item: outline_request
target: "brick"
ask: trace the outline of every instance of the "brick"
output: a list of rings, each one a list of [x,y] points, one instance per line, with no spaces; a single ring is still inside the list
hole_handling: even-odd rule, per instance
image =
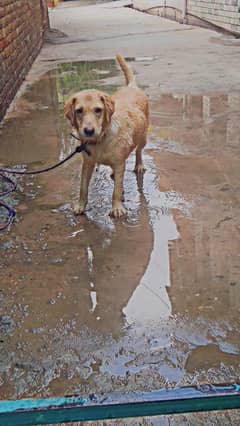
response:
[[[188,7],[188,12],[209,22],[229,30],[240,34],[240,17],[238,0],[189,0]]]
[[[1,65],[0,86],[0,95],[1,99],[0,114],[0,121],[3,116],[8,106],[15,95],[31,65],[35,59],[41,47],[45,30],[46,30],[48,23],[47,8],[45,8],[45,17],[42,16],[41,0],[0,0],[0,61]]]

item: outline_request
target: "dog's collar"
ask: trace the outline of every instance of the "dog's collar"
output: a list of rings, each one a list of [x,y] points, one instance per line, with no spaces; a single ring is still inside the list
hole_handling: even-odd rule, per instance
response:
[[[82,151],[85,151],[89,157],[91,155],[91,151],[88,148],[88,146],[96,146],[97,142],[93,141],[84,141],[72,133],[71,132],[71,136],[77,140],[81,142],[81,147],[83,147]]]

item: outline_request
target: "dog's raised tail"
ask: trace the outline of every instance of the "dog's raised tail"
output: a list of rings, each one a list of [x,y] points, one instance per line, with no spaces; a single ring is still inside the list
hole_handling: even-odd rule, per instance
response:
[[[135,82],[135,77],[132,70],[128,65],[123,57],[119,54],[118,55],[117,53],[116,58],[124,74],[126,81],[127,85],[131,87],[137,87],[136,80]]]

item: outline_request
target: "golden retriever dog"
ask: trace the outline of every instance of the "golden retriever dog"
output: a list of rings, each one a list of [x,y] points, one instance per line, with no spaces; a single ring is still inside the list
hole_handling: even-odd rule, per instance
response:
[[[86,143],[90,156],[85,151],[81,154],[83,159],[80,189],[80,198],[74,209],[75,214],[83,214],[86,207],[88,199],[88,190],[89,184],[94,168],[96,164],[103,164],[111,167],[113,172],[114,187],[112,199],[112,207],[110,215],[114,217],[120,217],[127,213],[122,203],[123,195],[123,180],[126,160],[131,152],[136,148],[136,162],[134,171],[138,174],[142,174],[144,170],[142,159],[142,150],[146,143],[149,113],[148,104],[148,99],[142,90],[138,88],[132,71],[121,55],[117,55],[116,58],[124,74],[126,80],[127,86],[120,89],[115,94],[111,96],[101,91],[95,90],[83,90],[73,95],[65,104],[64,109],[65,115],[70,122],[74,133],[82,143]]]

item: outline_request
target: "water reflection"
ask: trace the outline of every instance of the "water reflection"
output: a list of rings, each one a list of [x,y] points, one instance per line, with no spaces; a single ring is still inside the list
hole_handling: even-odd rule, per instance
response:
[[[159,321],[160,318],[168,318],[171,312],[171,306],[166,287],[170,286],[169,277],[168,240],[171,238],[172,225],[175,224],[170,217],[166,216],[160,220],[158,225],[154,227],[154,244],[147,269],[144,275],[123,311],[126,316],[128,323],[136,323],[150,321]],[[174,228],[173,231],[173,239],[176,239],[178,234]],[[170,238],[168,236],[168,232],[164,229],[166,225],[170,230]],[[167,234],[162,237],[162,230]]]
[[[171,201],[168,193],[161,193],[158,188],[155,181],[155,175],[151,174],[150,170],[154,170],[152,166],[148,162],[148,174],[145,178],[145,189],[148,200],[148,207],[150,211],[150,217],[153,233],[153,246],[148,264],[146,270],[137,287],[132,295],[123,311],[126,317],[128,323],[134,323],[143,324],[149,322],[159,322],[160,319],[169,318],[171,311],[171,303],[166,289],[170,286],[170,270],[169,247],[169,242],[179,238],[177,228],[171,213],[171,208],[178,208],[179,206],[176,197],[172,197]]]
[[[166,175],[167,184],[172,186],[187,199],[193,199],[192,214],[194,221],[188,222],[176,212],[175,215],[181,235],[181,241],[177,241],[172,250],[172,279],[176,286],[170,292],[174,312],[190,312],[193,317],[203,313],[208,316],[217,318],[228,317],[226,308],[239,310],[239,293],[238,289],[239,273],[238,260],[239,234],[238,230],[239,226],[238,213],[239,206],[238,187],[240,137],[239,126],[240,95],[229,95],[194,96],[184,95],[179,96],[163,95],[158,102],[154,102],[154,108],[153,121],[155,125],[153,132],[154,136],[161,138],[162,174]],[[192,289],[182,298],[182,291],[187,288]],[[231,303],[235,296],[235,302]]]
[[[145,390],[178,383],[183,384],[201,381],[233,380],[239,376],[239,228],[239,125],[240,95],[193,96],[185,95],[159,95],[158,99],[152,100],[152,122],[144,158],[147,171],[142,182],[137,182],[133,171],[134,157],[128,159],[124,184],[128,217],[115,222],[108,215],[111,202],[112,182],[108,168],[101,166],[94,174],[90,188],[90,196],[86,216],[75,218],[72,212],[72,201],[79,191],[79,157],[50,174],[19,180],[19,191],[16,195],[18,220],[8,234],[1,235],[0,286],[1,309],[0,322],[2,356],[0,361],[1,395],[7,397],[74,392],[93,392],[134,389]],[[111,91],[108,78],[118,72],[113,61],[85,64],[66,64],[45,76],[29,89],[10,118],[1,129],[0,157],[3,164],[19,164],[31,168],[52,163],[68,154],[72,148],[66,121],[63,116],[63,101],[72,91],[91,86]],[[220,366],[221,355],[225,365]]]

